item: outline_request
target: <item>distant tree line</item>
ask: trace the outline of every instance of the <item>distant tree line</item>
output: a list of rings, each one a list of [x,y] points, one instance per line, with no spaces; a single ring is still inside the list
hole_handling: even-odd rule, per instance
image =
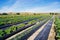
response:
[[[50,15],[58,15],[60,13],[50,13]]]
[[[40,15],[40,13],[32,13],[35,15]]]
[[[8,13],[0,13],[0,15],[8,15]],[[20,13],[16,13],[16,15],[20,15]]]
[[[9,15],[6,13],[0,13],[0,15]]]
[[[60,13],[50,13],[50,15],[58,15]],[[8,15],[8,13],[0,13],[0,15]],[[33,13],[33,15],[40,15],[40,13]],[[20,13],[16,13],[16,15],[20,15]]]

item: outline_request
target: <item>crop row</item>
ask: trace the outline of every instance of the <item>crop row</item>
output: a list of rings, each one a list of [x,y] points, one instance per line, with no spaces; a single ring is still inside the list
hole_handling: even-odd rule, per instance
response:
[[[27,38],[31,35],[38,29],[42,26],[40,25],[42,25],[50,18],[48,18],[42,22],[38,22],[38,24],[32,25],[34,26],[26,30],[20,34],[16,36],[13,38],[10,39],[12,40],[25,40],[23,39],[27,40]]]
[[[60,21],[59,17],[56,17],[55,20],[55,25],[56,35],[56,39],[59,40],[60,40]]]
[[[11,39],[12,40],[16,40],[14,39],[18,40],[23,38],[22,37],[28,34],[29,33],[31,33],[29,32],[36,28],[41,24],[39,23],[40,24],[32,25],[34,26],[28,29],[22,33]]]
[[[17,15],[12,15],[14,16],[8,15],[3,15],[5,16],[0,16],[0,26],[7,24],[14,24],[18,22],[22,22],[28,20],[40,17],[40,15],[34,15],[36,16],[32,15],[33,16],[29,15],[25,16]]]
[[[14,25],[5,29],[4,30],[0,29],[0,37],[6,36],[6,35],[10,34],[15,31],[28,25],[30,25],[35,23],[39,20],[35,21],[37,20],[33,20],[31,21],[26,24],[22,23],[17,25]],[[42,17],[41,19],[43,19]],[[40,18],[39,19],[40,21]]]
[[[16,25],[14,25],[3,30],[4,29],[0,29],[0,38],[2,38],[6,36],[11,34],[11,33],[15,32],[20,29],[26,27],[24,26],[28,26],[36,23],[36,22],[41,20],[42,21],[51,17],[52,16],[42,16],[42,18],[39,18],[41,16],[37,16],[35,17],[34,15],[34,18],[38,18],[39,19],[33,20],[28,22],[27,24],[23,23]]]
[[[12,32],[16,32],[15,31],[28,25],[30,25],[36,23],[36,21],[34,20],[31,21],[27,23],[29,24],[26,25],[23,23],[16,25],[14,25],[4,30],[0,29],[0,37],[3,37],[12,33]]]
[[[13,16],[7,15],[3,15],[5,16],[0,16],[0,29],[6,28],[11,26],[14,25],[22,23],[21,22],[25,23],[26,22],[30,22],[28,21],[39,19],[40,17],[40,20],[43,20],[43,17],[45,20],[45,18],[50,16],[47,16],[43,15],[45,16],[37,15],[29,15],[25,16],[21,15],[23,16],[19,15],[15,15]]]

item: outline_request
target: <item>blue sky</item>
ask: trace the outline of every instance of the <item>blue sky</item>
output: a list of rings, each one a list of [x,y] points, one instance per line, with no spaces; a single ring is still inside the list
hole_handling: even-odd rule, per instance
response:
[[[0,12],[60,12],[60,0],[0,0]]]

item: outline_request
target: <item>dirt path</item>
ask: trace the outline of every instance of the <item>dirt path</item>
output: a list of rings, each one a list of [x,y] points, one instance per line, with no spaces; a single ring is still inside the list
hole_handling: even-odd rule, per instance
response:
[[[33,32],[32,36],[31,36],[26,40],[34,40],[35,38],[41,31],[50,20],[47,22],[41,27],[34,33]]]
[[[55,34],[54,27],[54,23],[53,21],[52,27],[49,34],[48,39],[49,40],[55,40]],[[54,21],[55,21],[55,20],[54,19]]]

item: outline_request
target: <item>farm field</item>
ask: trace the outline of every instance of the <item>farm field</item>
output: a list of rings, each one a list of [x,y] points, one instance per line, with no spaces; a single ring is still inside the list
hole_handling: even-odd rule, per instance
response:
[[[54,28],[56,29],[54,29],[56,34],[54,39],[59,40],[60,40],[60,32],[59,25],[60,27],[60,23],[59,19],[60,21],[60,16],[57,15],[57,16],[49,14],[33,13],[31,15],[30,13],[26,13],[24,14],[10,14],[4,15],[6,14],[2,15],[1,13],[0,18],[0,40],[26,40],[35,33],[36,33],[36,32],[39,28],[39,31],[40,29],[42,30],[41,31],[37,32],[40,34],[37,34],[35,38],[32,40],[47,40],[49,35],[50,31],[51,28],[53,23],[55,24]],[[45,23],[46,24],[43,29],[42,29],[41,29],[42,27]],[[55,23],[54,21],[55,19]],[[48,23],[48,21],[49,21],[49,22]],[[44,37],[44,35],[45,35],[45,36]]]
[[[0,40],[60,40],[60,0],[0,0]]]

